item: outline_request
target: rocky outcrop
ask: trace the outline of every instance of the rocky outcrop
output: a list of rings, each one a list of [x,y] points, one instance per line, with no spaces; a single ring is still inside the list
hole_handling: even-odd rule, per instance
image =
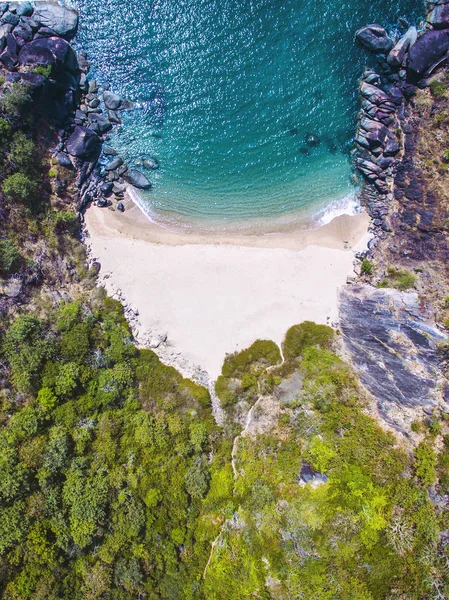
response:
[[[77,125],[69,138],[66,145],[67,152],[71,155],[77,158],[88,159],[95,157],[98,158],[101,150],[101,140],[96,133],[89,129]]]
[[[393,41],[389,36],[385,28],[377,24],[372,24],[357,30],[356,37],[357,41],[368,50],[377,53],[387,54],[393,47],[394,43]]]
[[[125,176],[126,181],[135,187],[142,189],[149,189],[151,186],[151,184],[144,174],[137,170],[133,169],[132,170],[128,170]]]
[[[376,289],[369,285],[353,285],[344,287],[340,293],[340,326],[346,348],[363,384],[376,400],[380,415],[391,425],[406,434],[410,429],[410,423],[419,411],[440,411],[449,412],[449,389],[441,373],[442,355],[438,347],[446,340],[446,336],[435,327],[432,314],[427,314],[422,310],[417,292],[402,292],[392,289]]]
[[[33,18],[33,22],[37,24],[39,32],[43,35],[54,35],[69,40],[73,39],[77,31],[78,23],[78,15],[76,11],[66,8],[54,3],[40,2],[36,2]]]
[[[407,76],[409,81],[413,83],[417,83],[424,77],[428,76],[442,60],[446,60],[449,49],[449,30],[429,30],[424,33],[413,46],[410,51],[407,64]]]

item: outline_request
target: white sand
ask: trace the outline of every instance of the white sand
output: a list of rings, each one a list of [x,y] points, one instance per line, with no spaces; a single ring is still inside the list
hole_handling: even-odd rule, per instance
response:
[[[315,231],[285,232],[276,236],[207,237],[194,234],[179,234],[158,228],[139,216],[140,212],[128,200],[127,211],[123,215],[110,210],[93,207],[87,211],[86,222],[89,233],[92,256],[99,260],[104,284],[111,294],[120,288],[128,303],[139,310],[140,333],[168,334],[168,344],[158,349],[162,357],[188,375],[192,373],[191,365],[197,365],[214,379],[219,375],[225,354],[246,348],[257,339],[264,338],[280,343],[286,331],[291,325],[307,320],[323,323],[337,321],[337,290],[353,272],[354,246],[366,244],[368,218],[365,213],[350,217],[339,217],[330,224]]]

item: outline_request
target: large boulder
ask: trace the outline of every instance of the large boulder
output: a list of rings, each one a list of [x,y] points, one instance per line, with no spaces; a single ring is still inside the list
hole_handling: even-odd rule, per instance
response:
[[[18,61],[18,57],[17,53],[18,49],[15,37],[9,33],[6,37],[6,45],[1,54],[0,55],[0,61],[7,70],[12,71],[16,69]]]
[[[359,133],[366,139],[370,148],[374,148],[383,146],[388,133],[388,130],[386,126],[379,122],[363,117],[361,120]]]
[[[144,174],[137,170],[133,169],[128,170],[124,177],[128,182],[135,187],[142,189],[149,189],[151,186],[151,184]]]
[[[42,27],[52,31],[56,35],[61,37],[67,40],[71,40],[75,36],[78,25],[78,15],[76,11],[48,2],[38,2],[35,6],[35,10],[33,15],[33,19],[39,22]]]
[[[68,42],[61,38],[57,37],[50,37],[48,38],[39,38],[25,44],[19,54],[19,63],[22,65],[31,65],[58,66],[72,73],[77,72],[77,63],[76,54]]]
[[[116,110],[120,108],[122,103],[122,99],[120,96],[109,91],[105,91],[103,95],[103,98],[106,108],[110,110]]]
[[[408,30],[405,35],[401,38],[390,52],[387,57],[387,61],[389,65],[395,68],[399,68],[402,64],[404,60],[406,54],[409,49],[416,43],[418,34],[416,27],[412,26]]]
[[[356,32],[356,39],[361,45],[370,51],[381,54],[387,54],[394,46],[393,40],[389,36],[385,28],[377,24],[371,24],[362,28]]]
[[[407,67],[407,78],[409,82],[413,83],[417,82],[446,56],[449,50],[449,30],[429,30],[424,33],[417,41],[410,50]]]
[[[98,157],[101,150],[101,140],[96,133],[82,126],[76,126],[67,143],[67,152],[72,156],[83,159],[86,159]]]
[[[449,28],[449,2],[443,1],[444,2],[439,2],[433,3],[434,7],[428,15],[427,20],[435,29],[444,29]]]
[[[383,105],[390,106],[390,105],[394,108],[391,98],[382,90],[380,88],[362,81],[360,89],[361,96],[372,104],[379,106]]]

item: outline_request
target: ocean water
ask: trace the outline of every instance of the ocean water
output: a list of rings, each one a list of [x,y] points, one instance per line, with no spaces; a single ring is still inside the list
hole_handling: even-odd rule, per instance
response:
[[[397,26],[399,16],[415,23],[424,10],[421,0],[328,0],[324,3],[296,0],[82,0],[76,2],[81,16],[77,44],[87,51],[92,65],[91,73],[101,83],[135,102],[135,109],[123,114],[123,125],[115,128],[111,141],[130,166],[136,166],[142,158],[157,158],[160,169],[146,172],[154,187],[141,197],[146,211],[158,222],[186,227],[219,228],[249,227],[257,223],[268,229],[296,221],[328,220],[330,214],[353,210],[354,188],[351,179],[350,155],[357,118],[357,81],[368,57],[354,42],[354,32],[369,21]],[[317,143],[310,144],[311,134]]]

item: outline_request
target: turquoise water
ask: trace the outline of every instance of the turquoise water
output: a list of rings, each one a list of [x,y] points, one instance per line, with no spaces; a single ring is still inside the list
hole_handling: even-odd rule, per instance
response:
[[[145,197],[146,206],[156,219],[187,224],[231,226],[237,222],[291,220],[298,214],[309,215],[353,193],[349,153],[354,135],[357,112],[357,80],[368,58],[353,42],[355,30],[368,22],[395,23],[400,15],[414,22],[424,9],[418,0],[329,0],[324,3],[296,0],[80,0],[78,6],[81,15],[78,42],[89,54],[94,75],[113,90],[136,102],[136,109],[124,115],[123,125],[115,129],[112,141],[131,167],[141,158],[156,157],[161,169],[147,173],[154,187]],[[321,143],[312,147],[304,141],[308,133],[317,136]]]

